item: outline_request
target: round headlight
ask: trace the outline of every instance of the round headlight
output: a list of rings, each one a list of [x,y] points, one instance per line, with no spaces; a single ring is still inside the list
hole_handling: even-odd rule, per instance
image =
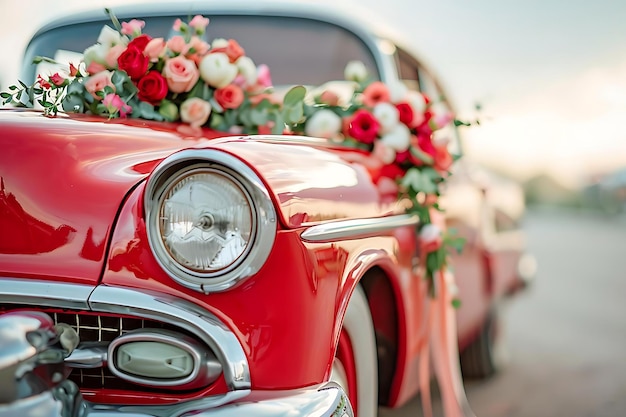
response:
[[[145,203],[150,245],[157,259],[173,278],[184,285],[204,292],[219,291],[229,288],[239,280],[255,273],[265,261],[273,244],[276,228],[275,213],[267,192],[258,178],[247,166],[233,158],[215,151],[204,150],[200,151],[185,151],[165,160],[153,174],[148,183]],[[208,154],[214,156],[220,155],[223,161],[198,161],[200,155]]]
[[[254,238],[255,227],[255,219],[252,212],[254,205],[248,193],[232,178],[224,172],[205,168],[199,168],[181,174],[174,179],[166,190],[159,206],[159,234],[167,254],[180,265],[192,271],[204,274],[208,274],[225,271],[236,265],[249,246],[249,242]]]

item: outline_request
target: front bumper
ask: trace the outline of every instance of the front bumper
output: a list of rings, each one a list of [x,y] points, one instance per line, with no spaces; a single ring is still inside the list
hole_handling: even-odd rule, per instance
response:
[[[299,417],[344,417],[353,417],[353,412],[344,391],[337,384],[329,383],[308,389],[276,392],[262,391],[254,391],[244,398],[217,407],[203,408],[202,400],[193,401],[165,406],[117,406],[93,404],[82,400],[79,391],[71,381],[66,381],[53,390],[8,404],[0,405],[0,417],[18,416],[25,417],[156,417],[192,415],[196,417],[280,416]]]
[[[354,416],[344,390],[334,383],[327,383],[294,390],[277,391],[253,390],[247,359],[235,335],[211,313],[182,300],[163,294],[150,293],[134,289],[100,286],[92,287],[77,285],[15,279],[1,279],[0,284],[0,303],[22,307],[0,316],[0,381],[4,381],[3,389],[0,393],[0,417],[18,416],[23,417],[156,417],[185,416],[223,417],[247,415],[262,416]],[[101,368],[107,359],[79,343],[70,356],[62,346],[53,318],[38,310],[46,307],[109,313],[121,312],[130,316],[174,323],[177,327],[190,332],[212,349],[220,363],[224,378],[229,389],[226,393],[165,405],[116,405],[92,403],[84,400],[76,384],[70,380],[63,380],[64,370],[76,366]],[[80,364],[72,357],[77,351],[89,359]],[[106,330],[99,327],[99,334]],[[77,320],[76,325],[82,328]]]

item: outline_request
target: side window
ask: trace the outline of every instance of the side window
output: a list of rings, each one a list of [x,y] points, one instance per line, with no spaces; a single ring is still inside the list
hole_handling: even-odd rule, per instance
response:
[[[398,47],[396,50],[396,62],[399,80],[408,88],[414,91],[418,91],[426,95],[431,101],[432,110],[435,114],[454,113],[446,97],[435,78],[408,52]],[[435,138],[448,138],[450,152],[457,154],[461,152],[460,141],[458,130],[451,121],[447,126],[435,132]]]

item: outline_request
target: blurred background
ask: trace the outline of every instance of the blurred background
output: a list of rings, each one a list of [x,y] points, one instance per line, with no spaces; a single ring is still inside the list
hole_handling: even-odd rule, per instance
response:
[[[464,129],[464,148],[469,157],[496,175],[519,182],[524,189],[528,211],[524,219],[529,246],[539,261],[539,277],[531,289],[511,303],[507,312],[506,340],[509,347],[509,364],[503,372],[487,382],[466,381],[469,400],[478,416],[626,416],[626,281],[624,277],[626,269],[626,132],[622,125],[626,119],[626,4],[621,0],[527,0],[523,1],[403,0],[322,0],[315,2],[339,4],[348,13],[364,11],[398,30],[442,81],[462,120],[480,119],[480,126]],[[65,0],[61,3],[38,0],[0,1],[0,14],[5,17],[0,28],[0,49],[4,58],[0,67],[0,86],[2,90],[17,80],[17,65],[28,38],[44,21],[75,11],[127,3],[122,0]],[[389,416],[420,415],[417,401],[402,409],[384,414]]]

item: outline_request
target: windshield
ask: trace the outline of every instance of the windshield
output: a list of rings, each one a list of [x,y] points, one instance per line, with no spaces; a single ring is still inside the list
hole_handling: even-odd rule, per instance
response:
[[[236,39],[245,50],[247,54],[257,65],[264,64],[269,66],[274,85],[281,86],[302,84],[307,85],[319,85],[325,82],[335,80],[343,80],[343,72],[347,63],[352,60],[360,60],[366,65],[371,76],[378,80],[379,76],[373,55],[366,45],[354,34],[340,27],[327,23],[303,18],[236,15],[238,16],[210,16],[210,23],[207,29],[206,38],[209,42],[216,38]],[[42,67],[36,68],[31,64],[34,57],[39,56],[48,57],[67,62],[70,58],[74,63],[86,48],[96,43],[98,36],[103,25],[112,25],[106,20],[100,20],[53,29],[39,35],[32,40],[26,52],[22,75],[24,80],[34,80],[37,72],[41,72]],[[188,19],[184,14],[180,16],[150,17],[133,16],[146,22],[144,32],[152,37],[172,37],[171,28],[175,18]]]

